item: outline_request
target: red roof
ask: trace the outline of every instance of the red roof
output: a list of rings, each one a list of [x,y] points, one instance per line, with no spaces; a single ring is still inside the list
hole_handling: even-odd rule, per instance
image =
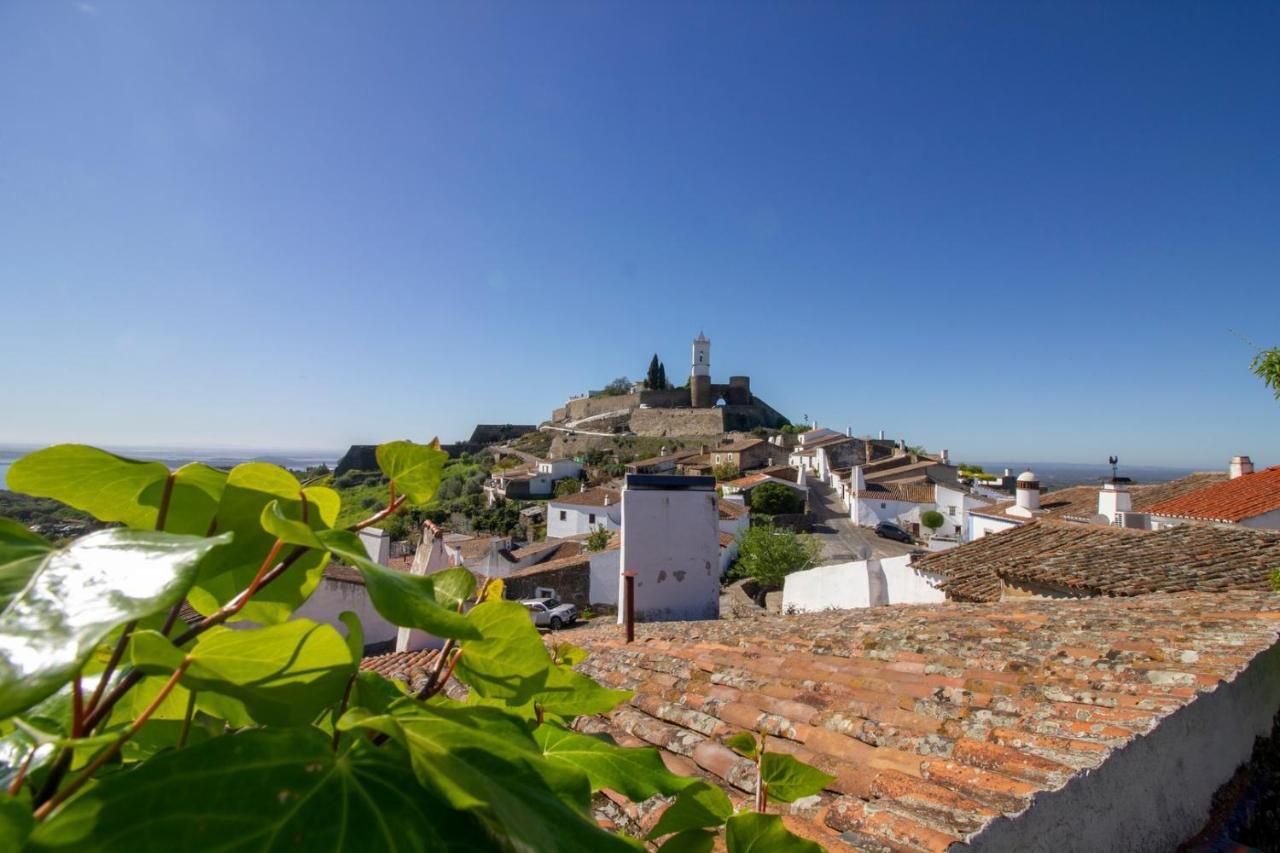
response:
[[[1149,507],[1148,512],[1158,515],[1231,522],[1239,522],[1280,508],[1280,466],[1273,466],[1263,470],[1248,474],[1178,496]]]

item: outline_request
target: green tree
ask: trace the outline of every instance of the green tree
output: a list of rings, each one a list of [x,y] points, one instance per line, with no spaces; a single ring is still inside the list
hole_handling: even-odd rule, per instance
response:
[[[750,505],[752,510],[757,513],[771,515],[798,513],[803,511],[804,499],[793,489],[778,482],[766,482],[753,489],[750,494]]]
[[[739,553],[735,567],[735,576],[752,578],[764,588],[780,588],[787,574],[814,566],[821,554],[821,544],[815,537],[775,528],[770,525],[755,525],[738,534]]]
[[[712,472],[717,481],[722,482],[730,481],[739,478],[740,474],[739,468],[731,463],[721,463],[713,467]]]
[[[633,384],[629,378],[624,376],[617,378],[606,385],[598,396],[618,396],[630,394]]]
[[[921,514],[920,523],[934,533],[945,524],[945,517],[939,512],[935,510],[929,510]]]
[[[581,491],[582,481],[576,477],[567,477],[556,481],[553,490],[554,497],[564,497]]]
[[[650,835],[676,849],[709,849],[720,826],[728,853],[756,850],[817,851],[817,846],[789,834],[767,806],[820,792],[831,780],[774,759],[760,759],[760,778],[773,779],[754,809],[737,812],[721,789],[668,772],[656,749],[628,749],[572,729],[575,717],[608,713],[631,694],[601,686],[576,670],[586,653],[565,643],[549,651],[521,606],[459,566],[423,578],[371,563],[357,533],[409,505],[424,507],[437,495],[446,456],[437,445],[394,442],[377,447],[377,462],[387,482],[386,504],[354,524],[337,526],[342,496],[325,486],[304,486],[289,471],[264,463],[246,463],[226,472],[195,463],[176,469],[73,444],[47,448],[16,461],[7,475],[11,490],[64,503],[110,526],[58,548],[12,520],[0,519],[0,801],[0,839],[5,849],[129,851],[149,847],[258,849],[276,839],[302,850],[333,847],[335,839],[376,850],[641,850],[639,842],[606,832],[591,817],[592,797],[606,787],[639,802],[658,795],[677,798]],[[354,613],[341,614],[346,633],[292,615],[315,588],[331,558],[358,570],[371,605],[391,623],[443,639],[435,664],[409,685],[359,670],[364,632]],[[470,702],[453,701],[443,692],[450,680],[468,688]],[[176,618],[188,603],[199,614],[190,626]]]
[[[656,352],[652,357],[647,370],[645,383],[647,388],[654,389],[660,389],[664,387],[661,383],[660,363]]]
[[[1272,390],[1276,398],[1280,400],[1280,348],[1272,348],[1265,350],[1259,350],[1251,363],[1251,370],[1258,378],[1262,380],[1265,386]]]
[[[597,527],[587,536],[584,544],[587,551],[592,552],[596,552],[601,551],[608,547],[609,542],[612,536],[611,532],[602,525]]]
[[[664,363],[659,362],[657,379],[658,383],[656,387],[660,390],[666,390],[669,386]]]

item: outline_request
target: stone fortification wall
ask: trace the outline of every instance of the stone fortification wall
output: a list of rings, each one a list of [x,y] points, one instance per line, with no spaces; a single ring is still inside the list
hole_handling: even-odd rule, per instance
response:
[[[658,409],[639,409],[631,415],[631,430],[638,435],[662,437],[669,436],[699,436],[716,435],[726,431],[723,409]]]
[[[647,406],[671,408],[676,407],[682,407],[686,408],[690,406],[690,391],[687,387],[682,389],[646,390],[640,393],[640,403]]]
[[[748,431],[760,426],[777,429],[781,427],[786,421],[780,414],[757,398],[751,405],[729,405],[721,408],[724,414],[725,430]]]
[[[599,397],[587,397],[568,401],[564,408],[567,420],[577,420],[591,416],[624,409],[638,408],[641,402],[640,395],[634,394]]]

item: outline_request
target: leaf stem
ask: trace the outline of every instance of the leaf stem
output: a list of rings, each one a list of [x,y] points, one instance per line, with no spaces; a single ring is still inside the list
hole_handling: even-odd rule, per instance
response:
[[[334,725],[332,740],[332,751],[336,753],[338,749],[341,733],[338,728],[337,723],[346,710],[351,692],[356,680],[358,673],[358,668],[357,672],[352,674],[348,681],[339,707],[333,719]]]
[[[395,498],[394,484],[391,485],[391,493],[392,497],[391,502],[387,507],[371,516],[347,528],[348,532],[357,532],[386,518],[399,509],[408,496],[402,495]]]
[[[79,738],[83,731],[85,711],[81,678],[81,673],[77,672],[72,681],[72,715],[71,738]]]
[[[91,712],[96,708],[126,648],[132,632],[136,627],[138,620],[132,620],[126,624],[113,650],[107,665],[100,677],[87,705],[87,710]]]
[[[163,531],[166,523],[171,498],[175,481],[175,472],[170,471],[166,479],[157,515],[155,526],[155,531]]]
[[[22,761],[14,778],[7,790],[8,797],[16,797],[20,790],[28,770],[36,753],[40,747],[36,744],[27,754]]]
[[[185,746],[189,733],[194,714],[197,692],[194,688],[189,691],[189,697],[178,742],[176,748],[180,749]]]
[[[36,809],[33,815],[37,821],[43,821],[49,814],[88,782],[92,775],[117,753],[123,746],[147,721],[154,713],[176,685],[191,663],[189,656],[178,667],[150,703],[122,734],[121,736],[98,755],[72,782]]]

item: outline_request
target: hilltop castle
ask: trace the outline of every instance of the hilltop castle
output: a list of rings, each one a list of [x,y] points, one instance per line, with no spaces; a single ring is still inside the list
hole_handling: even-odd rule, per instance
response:
[[[631,432],[645,436],[709,436],[731,431],[746,431],[759,427],[778,428],[788,423],[786,418],[752,393],[749,376],[730,376],[727,384],[713,383],[711,377],[711,342],[701,332],[692,344],[691,370],[687,387],[664,389],[635,388],[628,394],[586,396],[571,400],[553,413],[552,424],[595,432]]]

